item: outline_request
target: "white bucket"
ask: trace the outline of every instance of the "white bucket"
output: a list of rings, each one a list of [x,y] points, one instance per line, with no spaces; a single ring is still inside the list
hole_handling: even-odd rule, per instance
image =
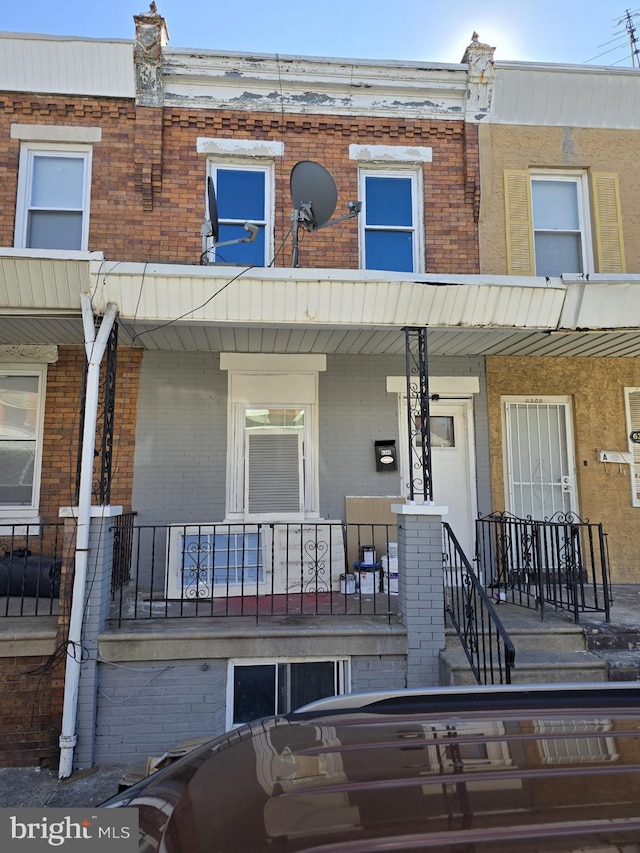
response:
[[[340,592],[343,594],[355,594],[356,590],[356,575],[352,573],[345,574],[340,574]]]
[[[389,558],[385,556],[381,559],[382,565],[385,590],[392,594],[398,594],[398,559],[393,557]]]
[[[359,577],[360,589],[361,594],[374,594],[376,591],[376,583],[379,577],[377,569],[368,571],[361,569],[358,573]]]

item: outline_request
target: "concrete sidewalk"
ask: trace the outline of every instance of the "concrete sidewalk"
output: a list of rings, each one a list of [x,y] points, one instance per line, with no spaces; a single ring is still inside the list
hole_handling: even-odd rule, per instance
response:
[[[95,806],[117,793],[119,780],[130,767],[121,765],[102,765],[88,770],[76,771],[70,778],[60,781],[54,771],[32,767],[24,768],[0,768],[0,807],[74,807]]]

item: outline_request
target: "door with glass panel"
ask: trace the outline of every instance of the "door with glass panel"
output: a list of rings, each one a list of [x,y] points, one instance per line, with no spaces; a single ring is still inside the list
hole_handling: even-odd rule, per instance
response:
[[[576,474],[572,436],[571,406],[568,398],[550,397],[535,398],[503,398],[506,445],[506,485],[508,509],[512,514],[520,518],[547,519],[558,513],[577,512]]]

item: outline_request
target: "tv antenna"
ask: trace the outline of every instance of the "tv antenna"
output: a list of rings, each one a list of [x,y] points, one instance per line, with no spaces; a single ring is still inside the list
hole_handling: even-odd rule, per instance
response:
[[[300,227],[310,232],[354,218],[361,212],[362,205],[360,201],[346,202],[350,213],[331,220],[337,201],[337,190],[335,182],[330,173],[320,164],[310,161],[301,161],[293,167],[290,177],[290,191],[294,209],[291,215],[293,227],[292,267],[298,267],[298,231]]]
[[[250,222],[245,222],[243,226],[245,230],[249,232],[249,236],[226,241],[219,242],[219,224],[214,182],[211,176],[207,176],[207,183],[208,218],[201,228],[201,235],[205,240],[212,237],[212,244],[205,247],[200,259],[202,265],[207,265],[210,263],[209,256],[209,252],[220,247],[242,243],[250,243],[255,240],[259,230],[258,226]]]

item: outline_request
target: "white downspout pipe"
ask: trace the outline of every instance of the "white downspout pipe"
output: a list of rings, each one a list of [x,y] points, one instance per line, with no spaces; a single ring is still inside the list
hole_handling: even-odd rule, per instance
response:
[[[99,390],[100,366],[112,328],[117,317],[117,307],[109,302],[96,337],[90,296],[82,293],[81,302],[86,354],[88,366],[87,371],[84,430],[83,434],[76,537],[75,570],[67,647],[62,725],[59,743],[61,749],[58,778],[67,778],[72,774],[74,749],[77,741],[76,730],[77,707],[81,662],[81,636],[84,617],[91,513],[91,505]]]

